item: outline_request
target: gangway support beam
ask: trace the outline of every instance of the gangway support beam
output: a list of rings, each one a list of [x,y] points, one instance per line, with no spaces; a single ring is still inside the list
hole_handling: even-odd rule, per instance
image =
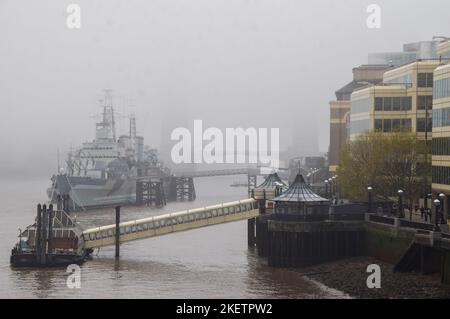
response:
[[[249,198],[253,192],[251,191],[257,187],[257,176],[255,175],[249,174],[247,175],[248,183],[248,192]]]
[[[136,180],[136,203],[139,207],[139,205],[145,205],[150,206],[154,205],[158,207],[166,206],[166,200],[163,183],[163,179],[153,180],[149,180]]]
[[[247,222],[248,224],[248,246],[250,247],[254,247],[256,243],[255,231],[255,227],[256,219],[254,218],[250,219],[249,218]]]

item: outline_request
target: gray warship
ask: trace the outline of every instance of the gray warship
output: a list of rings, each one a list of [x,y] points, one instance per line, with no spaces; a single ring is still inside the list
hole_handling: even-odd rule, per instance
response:
[[[108,89],[102,102],[103,111],[101,121],[96,124],[96,130],[95,139],[91,142],[85,142],[79,149],[69,152],[66,162],[66,168],[61,170],[51,178],[52,184],[47,190],[50,203],[56,203],[58,196],[64,195],[70,197],[70,210],[85,210],[120,205],[130,205],[136,203],[136,180],[143,170],[147,172],[151,169],[161,176],[169,175],[168,171],[158,159],[157,150],[144,146],[144,138],[136,134],[136,120],[134,116],[130,116],[130,126],[129,133],[116,138],[115,117],[111,93]]]

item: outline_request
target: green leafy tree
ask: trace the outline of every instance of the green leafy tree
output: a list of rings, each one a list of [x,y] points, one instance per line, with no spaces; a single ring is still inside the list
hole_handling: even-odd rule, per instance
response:
[[[402,189],[405,193],[405,198],[410,205],[417,203],[419,198],[426,190],[431,172],[431,164],[428,157],[429,151],[426,142],[410,132],[400,130],[389,134],[376,131],[370,131],[360,135],[354,140],[345,145],[341,152],[340,162],[338,170],[339,182],[343,195],[354,200],[365,200],[367,196],[367,186],[373,187],[375,194],[385,197],[396,196],[398,190]]]

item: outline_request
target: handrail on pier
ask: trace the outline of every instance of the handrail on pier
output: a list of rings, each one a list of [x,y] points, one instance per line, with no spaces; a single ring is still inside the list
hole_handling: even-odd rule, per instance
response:
[[[197,228],[234,221],[249,219],[253,218],[259,215],[258,202],[252,198],[243,200],[200,208],[187,210],[161,215],[120,223],[119,227],[121,236],[120,241],[123,242],[147,238],[174,232]],[[116,226],[114,224],[93,228],[83,231],[82,236],[83,244],[85,248],[95,248],[105,246],[114,245]]]

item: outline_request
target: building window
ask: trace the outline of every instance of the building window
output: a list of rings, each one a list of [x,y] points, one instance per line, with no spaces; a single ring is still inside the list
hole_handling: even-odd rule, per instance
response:
[[[411,74],[407,74],[407,75],[391,79],[392,80],[386,81],[385,82],[385,83],[392,84],[411,84],[412,82],[412,78]],[[404,63],[399,63],[402,64]]]
[[[350,132],[351,134],[355,134],[362,133],[370,129],[369,124],[370,123],[368,119],[367,120],[363,120],[353,121],[350,122]]]
[[[432,169],[432,182],[436,184],[450,185],[450,165],[449,167],[441,166],[433,166]]]
[[[433,138],[432,143],[432,154],[438,156],[450,156],[450,137],[441,137],[439,138]]]
[[[406,111],[411,110],[412,106],[412,97],[376,97],[375,100],[375,111]]]
[[[400,128],[401,124],[401,120],[399,119],[393,119],[392,122],[392,129],[394,130],[398,130]]]
[[[448,97],[450,96],[450,78],[446,78],[444,79],[434,81],[433,92],[434,99],[438,99]]]
[[[352,114],[369,112],[370,108],[370,99],[365,99],[361,100],[353,101],[351,103],[351,112]]]
[[[375,100],[375,110],[378,111],[382,111],[383,109],[383,98],[379,97],[376,97]]]
[[[418,96],[417,105],[417,109],[421,110],[425,110],[432,109],[433,100],[433,96]]]
[[[383,131],[383,120],[379,119],[376,119],[375,122],[375,130],[379,131]]]
[[[409,129],[410,132],[411,128],[411,119],[403,119],[402,122],[402,126],[407,129]]]
[[[392,97],[385,97],[384,100],[384,111],[392,111]]]
[[[446,108],[438,109],[433,110],[433,127],[441,127],[450,126],[450,107]]]
[[[433,87],[433,73],[419,73],[418,76],[418,87]]]
[[[393,97],[392,102],[392,110],[395,111],[400,111],[401,109],[401,98],[399,97]]]
[[[402,109],[406,111],[411,110],[412,108],[412,97],[402,97]]]
[[[375,130],[378,130],[387,133],[392,132],[398,130],[402,128],[406,130],[411,130],[411,119],[376,119],[374,123]]]
[[[384,120],[383,121],[383,132],[391,132],[392,130],[392,121],[390,119],[386,119]]]
[[[426,127],[426,118],[417,118],[417,122],[416,123],[417,127],[416,131],[419,132],[425,132],[427,129],[429,133],[430,132],[432,131],[432,118],[428,118],[428,124]]]

